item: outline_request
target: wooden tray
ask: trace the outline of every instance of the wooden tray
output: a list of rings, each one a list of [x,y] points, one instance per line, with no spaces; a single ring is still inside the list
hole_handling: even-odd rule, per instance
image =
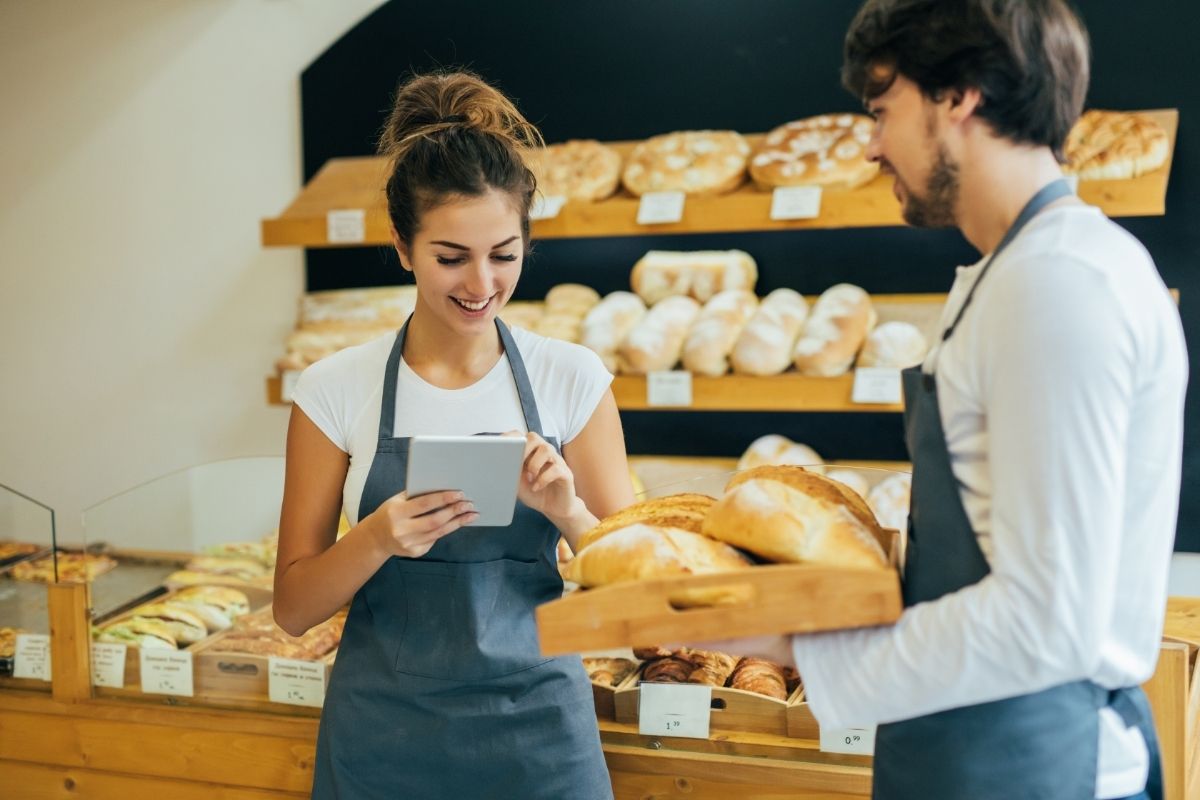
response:
[[[797,738],[819,740],[820,736],[818,724],[807,702],[804,686],[802,684],[795,695],[791,698],[786,711],[786,720],[787,736]]]
[[[752,732],[780,735],[788,735],[787,711],[790,703],[804,691],[802,686],[797,688],[787,700],[781,700],[753,692],[726,687],[713,687],[710,720],[710,729],[717,730]],[[640,670],[615,693],[615,722],[637,724],[640,700]]]
[[[598,719],[616,720],[615,699],[617,693],[627,686],[636,685],[643,665],[639,663],[637,667],[616,686],[609,686],[591,681],[595,711]]]
[[[572,592],[535,609],[542,654],[555,655],[619,647],[657,646],[662,643],[697,643],[743,637],[854,628],[894,623],[903,608],[897,564],[901,555],[900,534],[886,530],[884,545],[892,567],[884,570],[852,569],[811,564],[776,564],[755,566],[736,572],[630,582]],[[696,588],[724,588],[738,601],[718,606],[678,608],[671,599]]]

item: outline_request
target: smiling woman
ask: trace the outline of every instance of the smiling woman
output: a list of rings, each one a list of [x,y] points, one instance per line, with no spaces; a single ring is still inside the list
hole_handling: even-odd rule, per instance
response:
[[[496,796],[531,798],[612,798],[591,706],[591,688],[579,657],[545,659],[539,653],[533,610],[563,593],[555,555],[560,535],[573,545],[584,530],[633,501],[619,417],[609,386],[612,376],[588,349],[505,326],[496,316],[517,286],[529,244],[529,209],[536,183],[520,152],[541,139],[508,99],[473,74],[447,73],[417,76],[401,87],[379,147],[390,159],[387,196],[393,243],[403,268],[413,273],[419,294],[414,312],[399,332],[325,358],[302,373],[294,395],[276,577],[275,614],[281,626],[297,635],[351,602],[338,660],[330,680],[318,741],[313,797],[461,797],[478,795],[480,785]],[[526,438],[524,462],[513,520],[507,527],[482,527],[462,492],[439,492],[411,498],[405,493],[409,444],[414,435],[471,435],[507,430]],[[354,527],[336,540],[337,518],[342,508]]]

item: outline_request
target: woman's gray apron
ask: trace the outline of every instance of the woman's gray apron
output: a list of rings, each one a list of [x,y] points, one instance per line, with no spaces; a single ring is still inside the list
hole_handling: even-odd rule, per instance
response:
[[[355,595],[329,685],[318,737],[313,798],[351,800],[487,797],[558,800],[565,798],[612,798],[610,782],[600,745],[590,685],[578,656],[547,659],[540,655],[533,608],[561,596],[562,582],[557,569],[556,547],[559,533],[545,516],[519,503],[510,527],[464,527],[441,539],[421,559],[391,557]],[[386,367],[377,449],[359,505],[360,521],[405,487],[409,439],[393,437],[397,379],[408,323],[397,336]],[[520,354],[506,326],[495,321],[513,375],[528,430],[542,434],[535,398]]]
[[[1094,798],[1097,768],[1100,708],[1112,706],[1129,726],[1138,726],[1150,749],[1151,771],[1146,793],[1158,800],[1162,794],[1157,742],[1148,704],[1140,687],[1110,691],[1084,680],[1005,700],[956,709],[879,727],[875,745],[873,797],[877,800],[938,800],[956,798],[975,800],[1086,800]],[[929,601],[979,582],[990,572],[966,513],[952,469],[942,424],[934,376],[916,367],[904,371],[906,439],[914,467],[903,592],[905,607]],[[943,335],[943,342],[950,338],[995,258],[1044,206],[1072,192],[1063,180],[1045,186],[1030,200],[981,271],[956,318]]]

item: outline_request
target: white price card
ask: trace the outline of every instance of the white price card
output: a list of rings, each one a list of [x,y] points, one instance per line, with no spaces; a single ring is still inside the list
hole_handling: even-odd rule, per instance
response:
[[[682,370],[649,372],[647,376],[647,405],[654,407],[690,407],[693,401],[692,390],[692,373]]]
[[[820,732],[819,748],[822,752],[861,755],[874,755],[876,727],[864,728],[828,729],[821,727]]]
[[[531,220],[551,219],[558,216],[567,200],[566,196],[555,195],[545,196],[538,193],[535,197],[530,209],[529,216]]]
[[[639,204],[637,218],[637,224],[644,225],[675,223],[682,221],[686,197],[683,192],[650,192],[642,195]]]
[[[52,676],[51,667],[50,636],[39,634],[17,634],[15,644],[13,677],[45,681],[50,682]]]
[[[289,659],[270,656],[269,661],[269,698],[272,702],[320,708],[324,703],[326,666],[323,662]]]
[[[145,693],[192,697],[194,692],[192,653],[153,648],[140,648],[141,690]]]
[[[852,402],[862,404],[897,404],[902,402],[902,386],[900,369],[876,367],[860,367],[855,369],[855,375],[852,393]]]
[[[97,687],[124,688],[124,682],[127,645],[114,643],[92,643],[91,648],[91,659],[92,685]]]
[[[327,242],[332,243],[354,244],[365,242],[365,209],[360,209],[330,210],[326,215],[327,229]]]
[[[280,395],[283,402],[288,403],[292,402],[293,397],[301,371],[295,370],[284,370],[281,376],[281,388]]]
[[[817,218],[820,213],[822,190],[820,186],[795,186],[791,187],[778,187],[773,192],[770,216],[771,220],[810,219]]]
[[[699,685],[642,683],[640,687],[639,708],[639,734],[644,735],[672,736],[707,739],[709,734],[711,707],[711,687]]]
[[[1080,179],[1077,174],[1070,174],[1066,175],[1063,175],[1073,193],[1078,194],[1078,191]]]

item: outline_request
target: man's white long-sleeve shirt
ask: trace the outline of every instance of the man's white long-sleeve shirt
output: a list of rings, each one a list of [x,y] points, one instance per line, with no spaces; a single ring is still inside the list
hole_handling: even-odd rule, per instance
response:
[[[1156,663],[1178,505],[1187,360],[1178,311],[1146,251],[1133,237],[1091,207],[1071,205],[1044,210],[996,259],[952,338],[931,353],[923,369],[934,372],[954,479],[992,573],[977,584],[907,610],[896,626],[794,638],[794,653],[815,716],[826,727],[848,727],[890,722],[1029,693],[1085,678],[1109,689],[1140,684],[1151,676]],[[1147,757],[1141,734],[1127,729],[1111,709],[1102,712],[1097,798],[1137,793],[1145,781]],[[944,313],[943,327],[949,325],[979,274],[982,263],[960,269]]]

